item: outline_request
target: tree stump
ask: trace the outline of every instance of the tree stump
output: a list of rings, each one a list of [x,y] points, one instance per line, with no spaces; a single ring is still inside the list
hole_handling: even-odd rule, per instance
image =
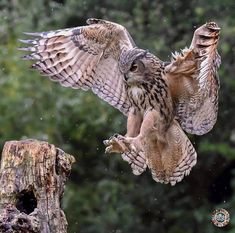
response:
[[[60,203],[64,190],[64,186],[70,172],[72,163],[75,161],[73,156],[65,153],[63,151],[48,143],[35,140],[26,140],[22,141],[10,141],[5,144],[3,150],[0,171],[0,233],[63,233],[67,232],[67,223],[63,210],[62,212]]]

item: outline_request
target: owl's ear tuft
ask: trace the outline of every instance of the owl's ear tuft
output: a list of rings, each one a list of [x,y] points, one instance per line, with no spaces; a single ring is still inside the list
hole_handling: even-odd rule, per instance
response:
[[[95,24],[102,24],[103,22],[103,24],[107,22],[108,21],[106,21],[102,19],[92,18],[90,18],[86,20],[86,22],[88,25]]]

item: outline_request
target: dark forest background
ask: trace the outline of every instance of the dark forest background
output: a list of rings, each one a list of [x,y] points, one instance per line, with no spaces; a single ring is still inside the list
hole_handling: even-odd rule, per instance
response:
[[[63,200],[63,205],[69,224],[69,233],[205,233],[224,232],[235,233],[235,55],[235,2],[231,0],[196,1],[180,0],[169,1],[131,0],[84,0],[0,0],[0,150],[5,141],[15,139],[34,138],[47,141],[56,145],[68,153],[75,155],[77,161],[73,168]],[[221,26],[221,38],[218,50],[222,58],[222,65],[219,71],[221,82],[220,99],[218,120],[213,130],[206,135],[200,137],[194,136],[189,136],[198,152],[198,162],[188,177],[174,187],[157,183],[153,181],[149,172],[137,177],[132,174],[129,165],[121,159],[119,155],[105,156],[102,141],[116,132],[124,134],[126,120],[124,116],[89,92],[77,91],[64,88],[41,76],[36,72],[29,69],[30,63],[21,60],[22,53],[16,49],[20,46],[18,39],[27,37],[21,33],[27,31],[43,31],[83,25],[88,17],[104,18],[124,25],[129,31],[139,47],[148,49],[163,60],[169,60],[171,52],[179,50],[190,44],[194,29],[208,21],[215,21]],[[211,214],[214,209],[220,207],[225,208],[230,212],[231,218],[230,225],[222,229],[216,228],[211,222]]]

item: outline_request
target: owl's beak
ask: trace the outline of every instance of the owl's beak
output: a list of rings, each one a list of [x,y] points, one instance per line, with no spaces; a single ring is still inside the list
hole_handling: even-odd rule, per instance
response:
[[[134,77],[127,74],[125,74],[124,77],[125,82],[129,85],[135,85],[133,84],[137,83],[137,81]]]

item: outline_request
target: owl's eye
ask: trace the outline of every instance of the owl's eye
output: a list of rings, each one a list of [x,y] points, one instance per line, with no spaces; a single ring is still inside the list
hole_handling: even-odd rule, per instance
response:
[[[130,71],[133,72],[137,71],[138,67],[137,63],[133,62],[131,66]]]
[[[145,66],[143,62],[139,60],[137,60],[133,62],[130,68],[130,71],[133,72],[137,72],[138,70],[139,73],[143,73],[145,69]]]

